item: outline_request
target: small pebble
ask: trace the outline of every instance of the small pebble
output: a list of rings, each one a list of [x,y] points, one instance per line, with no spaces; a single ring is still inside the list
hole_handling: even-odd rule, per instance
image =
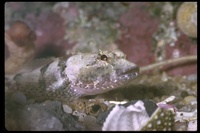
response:
[[[97,122],[95,121],[97,121],[95,117],[93,116],[87,116],[83,118],[83,122],[87,129],[91,131],[101,131],[101,126],[97,124]]]
[[[25,95],[21,92],[16,92],[14,95],[14,101],[18,103],[23,105],[24,103],[25,105],[27,100]]]
[[[67,105],[63,105],[63,108],[64,112],[72,114],[70,113],[72,113],[72,109]]]
[[[83,122],[83,118],[88,115],[84,114],[86,113],[81,113],[77,111],[73,111],[72,115],[77,116],[79,121],[82,122]]]

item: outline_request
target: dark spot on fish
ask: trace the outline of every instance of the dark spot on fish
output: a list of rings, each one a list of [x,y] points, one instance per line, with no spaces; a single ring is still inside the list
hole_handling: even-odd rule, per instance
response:
[[[44,78],[43,75],[41,75],[38,81],[38,83],[40,87],[41,88],[46,88],[46,83]],[[44,89],[40,89],[42,90]]]
[[[47,65],[46,65],[40,69],[41,74],[43,75],[46,71],[49,65],[48,63]]]
[[[66,74],[64,73],[63,72],[67,66],[66,67],[66,63],[67,57],[62,57],[59,61],[58,65],[61,71],[59,72],[61,72],[61,76],[64,76]]]
[[[21,78],[22,73],[18,73],[20,74],[16,74],[13,79],[13,80],[17,80],[20,76]]]
[[[66,57],[62,57],[59,62],[58,65],[58,66],[63,68],[64,70],[66,67],[66,62],[67,58]]]

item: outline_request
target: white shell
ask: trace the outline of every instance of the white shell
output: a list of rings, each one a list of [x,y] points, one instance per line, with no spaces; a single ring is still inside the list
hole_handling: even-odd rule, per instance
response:
[[[106,120],[103,125],[102,130],[105,131],[137,131],[141,129],[147,122],[149,119],[149,117],[144,106],[144,104],[143,102],[139,100],[134,104],[127,107],[116,105],[110,113],[106,119]]]

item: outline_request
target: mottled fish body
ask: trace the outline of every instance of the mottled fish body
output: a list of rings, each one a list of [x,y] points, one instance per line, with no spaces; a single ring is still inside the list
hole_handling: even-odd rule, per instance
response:
[[[132,80],[132,79],[136,78],[139,72],[139,69],[137,65],[126,60],[125,54],[120,51],[114,50],[116,51],[101,51],[95,54],[87,53],[77,53],[69,57],[63,57],[55,58],[48,62],[37,66],[31,69],[23,69],[15,75],[6,75],[6,80],[5,78],[6,86],[11,90],[18,90],[24,92],[27,96],[38,100],[42,99],[47,100],[63,100],[61,101],[73,100],[83,96],[100,94],[120,87],[126,84]]]

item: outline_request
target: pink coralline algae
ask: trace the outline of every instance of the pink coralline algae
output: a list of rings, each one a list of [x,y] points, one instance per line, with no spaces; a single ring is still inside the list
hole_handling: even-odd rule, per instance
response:
[[[148,5],[147,3],[135,2],[131,4],[131,8],[123,15],[121,16],[120,21],[120,22],[122,26],[122,36],[117,42],[118,46],[119,44],[119,49],[126,53],[127,57],[130,61],[135,62],[141,66],[146,65],[154,61],[154,56],[152,52],[151,53],[152,43],[152,37],[154,33],[157,29],[158,24],[158,20],[156,18],[152,18],[149,14],[146,9]]]
[[[36,51],[38,56],[39,56],[44,53],[42,52],[47,50],[45,49],[49,49],[46,51],[48,51],[52,52],[53,56],[61,56],[65,54],[65,49],[68,49],[74,46],[72,45],[70,45],[67,40],[64,40],[64,37],[66,33],[66,29],[65,27],[64,20],[56,13],[54,13],[50,11],[46,12],[43,12],[37,17],[33,15],[29,15],[25,18],[28,19],[34,29],[37,35],[36,46]]]
[[[130,8],[126,13],[122,15],[119,21],[121,25],[121,38],[117,40],[118,48],[124,52],[127,56],[128,60],[132,61],[140,66],[145,66],[153,63],[156,62],[154,51],[156,43],[155,45],[153,42],[153,37],[156,32],[158,29],[159,24],[158,19],[157,17],[150,16],[150,14],[148,11],[149,3],[139,2],[133,2],[135,3],[131,3],[131,7]],[[196,55],[197,51],[197,45],[192,42],[190,38],[182,33],[180,33],[180,35],[175,43],[175,46],[165,45],[164,48],[164,60],[169,59],[177,58],[179,57],[191,55]],[[197,69],[197,65],[195,64],[186,64],[184,65],[174,66],[169,69],[165,70],[168,74],[172,76],[175,75],[188,75],[192,73],[195,73]]]

